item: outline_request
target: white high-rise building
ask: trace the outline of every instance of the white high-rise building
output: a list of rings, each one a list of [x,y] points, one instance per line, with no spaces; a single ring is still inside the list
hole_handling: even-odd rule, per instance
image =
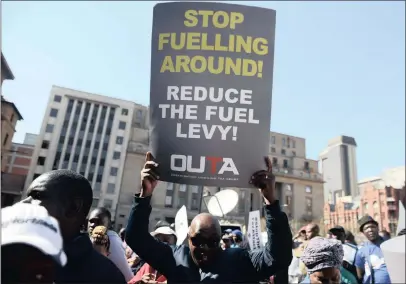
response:
[[[132,126],[136,125],[140,128],[144,128],[147,124],[148,108],[132,102],[79,91],[60,87],[53,85],[35,148],[26,181],[25,188],[37,177],[43,173],[57,169],[68,169],[78,172],[87,178],[93,186],[93,207],[102,206],[109,208],[114,216],[119,196],[127,149],[130,139]]]

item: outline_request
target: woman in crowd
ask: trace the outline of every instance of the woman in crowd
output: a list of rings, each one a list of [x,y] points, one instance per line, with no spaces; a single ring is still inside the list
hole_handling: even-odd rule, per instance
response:
[[[334,283],[357,284],[358,282],[354,276],[342,267],[342,265],[344,254],[342,243],[338,240],[319,237],[315,237],[310,240],[303,253],[301,260],[307,268],[307,276],[302,283],[306,284],[321,283]]]

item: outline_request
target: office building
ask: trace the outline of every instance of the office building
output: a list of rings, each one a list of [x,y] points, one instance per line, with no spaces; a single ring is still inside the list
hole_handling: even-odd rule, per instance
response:
[[[334,204],[339,197],[347,196],[350,195],[355,196],[359,195],[357,179],[356,149],[357,145],[354,138],[346,136],[340,136],[333,139],[328,142],[328,146],[320,155],[321,170],[324,182],[324,201]]]
[[[25,186],[27,188],[34,179],[43,173],[57,169],[68,169],[78,172],[86,177],[91,184],[94,192],[93,207],[103,206],[111,210],[113,216],[115,216],[119,194],[121,186],[126,154],[130,139],[131,128],[135,125],[141,125],[146,122],[147,108],[132,102],[70,89],[53,85],[33,155]]]
[[[5,169],[2,175],[2,187],[1,198],[2,202],[1,205],[2,207],[9,206],[21,200],[21,195],[24,189],[27,174],[29,170],[34,149],[38,135],[34,134],[26,133],[23,143],[17,143],[13,142],[9,154],[8,152],[7,163]]]

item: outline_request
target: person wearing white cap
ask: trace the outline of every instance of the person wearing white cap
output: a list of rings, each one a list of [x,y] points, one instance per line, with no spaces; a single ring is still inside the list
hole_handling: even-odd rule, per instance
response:
[[[63,249],[63,242],[58,221],[54,218],[50,216],[45,208],[38,205],[18,203],[12,206],[1,209],[2,224],[1,247],[2,273],[2,283],[52,283],[55,279],[56,268],[65,266],[67,262],[67,257]]]

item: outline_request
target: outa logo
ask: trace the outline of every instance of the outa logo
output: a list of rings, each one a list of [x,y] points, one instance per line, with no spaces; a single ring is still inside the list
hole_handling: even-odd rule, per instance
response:
[[[218,174],[220,175],[226,172],[231,172],[235,175],[239,175],[239,173],[232,158],[216,157],[209,157],[201,156],[199,162],[198,167],[192,167],[193,156],[179,155],[175,154],[171,156],[170,166],[172,171],[182,172],[199,173],[203,173],[206,171],[206,167],[209,166],[211,174]],[[218,166],[219,162],[221,164],[218,171]]]

